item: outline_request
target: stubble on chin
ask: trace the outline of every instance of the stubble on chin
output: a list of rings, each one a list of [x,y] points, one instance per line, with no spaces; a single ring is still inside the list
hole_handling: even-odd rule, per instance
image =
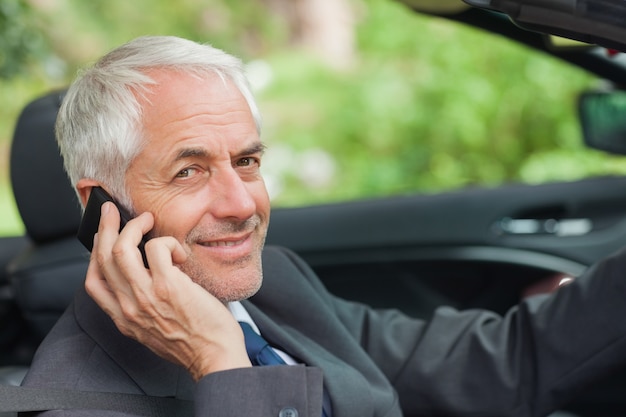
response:
[[[212,271],[192,260],[188,260],[184,265],[179,265],[180,269],[190,277],[195,283],[214,296],[224,304],[231,302],[244,300],[256,294],[262,285],[263,277],[260,255],[258,255],[258,259],[254,260],[250,259],[242,260],[236,264],[230,265],[220,274]]]
[[[183,265],[179,265],[180,269],[188,275],[196,283],[218,299],[223,303],[243,300],[252,297],[260,288],[263,280],[262,263],[262,255],[267,229],[260,216],[256,215],[242,222],[222,222],[214,225],[213,230],[208,232],[197,229],[192,230],[186,237],[185,242],[188,249],[188,259]],[[209,267],[194,255],[190,248],[199,241],[209,241],[224,236],[245,232],[250,231],[257,240],[256,249],[249,255],[232,262],[221,262],[217,260],[217,266],[213,268]]]

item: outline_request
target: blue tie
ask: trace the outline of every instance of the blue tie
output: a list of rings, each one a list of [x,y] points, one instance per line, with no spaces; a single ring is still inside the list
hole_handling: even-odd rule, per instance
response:
[[[286,364],[283,360],[271,347],[265,339],[254,331],[250,324],[243,322],[239,322],[243,330],[246,346],[246,350],[251,362],[255,366],[282,365]],[[324,408],[322,412],[322,417],[326,417],[329,415]]]
[[[246,322],[240,321],[241,328],[243,329],[243,336],[246,341],[246,350],[251,363],[255,366],[280,365],[285,365],[285,361],[274,351],[268,342],[264,339]],[[322,412],[322,417],[327,417],[331,414],[326,411],[326,407],[323,407]],[[328,402],[328,398],[326,396],[326,392],[324,392],[324,403]]]
[[[275,351],[271,347],[268,342],[255,332],[249,324],[244,322],[239,322],[243,330],[247,352],[251,362],[255,366],[280,365],[284,365],[285,363]]]

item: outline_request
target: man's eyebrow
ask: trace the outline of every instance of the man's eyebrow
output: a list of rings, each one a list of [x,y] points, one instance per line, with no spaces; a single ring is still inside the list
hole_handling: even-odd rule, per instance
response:
[[[210,151],[204,148],[185,148],[180,151],[176,156],[175,161],[191,158],[201,158],[206,157],[210,155]],[[266,149],[266,145],[261,142],[256,142],[250,146],[241,150],[235,156],[251,155],[252,154],[263,153]]]
[[[174,160],[176,161],[190,158],[199,157],[205,157],[209,154],[205,149],[199,148],[187,148],[182,150],[176,155],[176,156]]]
[[[238,153],[238,155],[248,155],[260,153],[264,153],[267,147],[264,143],[260,142],[257,142],[252,145]]]

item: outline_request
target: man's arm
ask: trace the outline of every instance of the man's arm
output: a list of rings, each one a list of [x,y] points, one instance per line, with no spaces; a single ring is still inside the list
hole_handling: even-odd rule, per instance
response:
[[[457,311],[446,307],[438,309],[428,321],[415,320],[395,311],[374,311],[362,305],[334,299],[335,310],[345,325],[379,365],[398,390],[405,412],[417,415],[442,412],[451,415],[456,411],[460,415],[541,416],[571,400],[594,381],[626,364],[626,252],[623,251],[591,268],[588,272],[554,294],[531,297],[510,310],[504,317],[484,310]]]
[[[196,417],[218,415],[222,417],[296,415],[303,417],[319,417],[322,413],[323,383],[322,371],[318,368],[302,366],[266,366],[239,369],[215,373],[207,375],[198,382],[195,395],[195,401]],[[298,414],[284,414],[289,409],[295,410]]]

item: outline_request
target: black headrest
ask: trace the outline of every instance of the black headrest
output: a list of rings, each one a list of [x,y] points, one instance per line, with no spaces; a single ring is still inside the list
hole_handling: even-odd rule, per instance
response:
[[[63,168],[63,163],[54,136],[54,126],[57,114],[64,91],[57,91],[38,98],[26,106],[20,115],[16,126],[11,147],[10,164],[11,183],[19,212],[25,225],[27,234],[36,242],[40,243],[76,234],[80,221],[81,212],[79,202]]]

